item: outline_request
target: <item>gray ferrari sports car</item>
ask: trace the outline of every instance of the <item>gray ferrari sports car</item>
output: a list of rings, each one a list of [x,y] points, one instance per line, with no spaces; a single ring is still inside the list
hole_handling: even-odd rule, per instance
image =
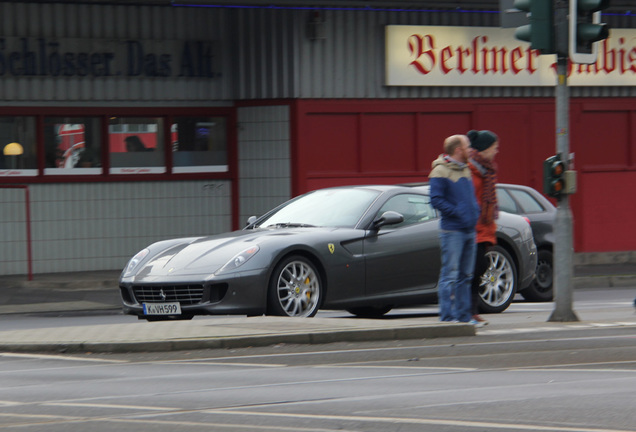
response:
[[[430,203],[428,186],[382,186],[339,187],[317,190],[292,199],[258,218],[252,217],[243,230],[212,236],[174,239],[154,243],[135,255],[122,272],[120,285],[124,311],[148,320],[187,319],[200,314],[233,314],[311,317],[320,309],[341,309],[360,316],[380,316],[394,308],[434,302],[440,268],[439,217]],[[533,280],[537,256],[530,225],[523,217],[501,212],[498,222],[498,245],[489,253],[490,267],[482,277],[480,311],[485,312],[501,312],[508,307],[516,292],[528,286]]]

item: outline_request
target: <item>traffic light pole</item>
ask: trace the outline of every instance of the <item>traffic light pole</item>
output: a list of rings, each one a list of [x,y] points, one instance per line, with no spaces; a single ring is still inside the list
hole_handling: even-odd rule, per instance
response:
[[[553,280],[555,296],[555,307],[548,321],[557,322],[563,322],[580,321],[572,308],[573,300],[573,240],[572,229],[573,223],[568,194],[561,194],[558,199],[557,212],[555,224],[554,266]],[[556,112],[556,152],[561,155],[561,159],[569,170],[569,90],[567,84],[568,44],[569,31],[568,24],[569,0],[555,0],[554,7],[556,32],[555,33],[557,57]]]

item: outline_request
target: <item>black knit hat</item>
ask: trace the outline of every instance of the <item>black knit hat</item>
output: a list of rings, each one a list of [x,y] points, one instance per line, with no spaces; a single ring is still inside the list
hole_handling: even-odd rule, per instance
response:
[[[467,134],[470,141],[470,146],[478,151],[483,151],[487,149],[498,140],[498,136],[492,132],[488,130],[483,130],[479,131],[475,130],[470,130]]]

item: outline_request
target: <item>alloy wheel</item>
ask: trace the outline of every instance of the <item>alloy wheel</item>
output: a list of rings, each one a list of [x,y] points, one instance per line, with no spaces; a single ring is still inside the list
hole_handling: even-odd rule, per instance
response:
[[[313,265],[308,261],[303,258],[297,257],[297,258],[285,261],[279,265],[275,275],[275,285],[272,287],[275,291],[274,313],[278,315],[283,315],[295,317],[308,317],[313,316],[317,312],[321,295],[321,282],[317,272]]]
[[[516,288],[516,270],[510,257],[507,251],[499,246],[496,246],[485,255],[489,261],[489,266],[485,273],[481,276],[481,282],[479,290],[481,301],[479,309],[484,312],[501,312],[507,308],[511,302],[515,294]]]

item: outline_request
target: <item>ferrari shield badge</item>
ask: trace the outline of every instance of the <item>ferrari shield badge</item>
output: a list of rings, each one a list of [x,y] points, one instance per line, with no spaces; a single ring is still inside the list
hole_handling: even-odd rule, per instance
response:
[[[335,250],[335,247],[333,243],[329,243],[328,246],[328,248],[331,254],[333,254]]]

